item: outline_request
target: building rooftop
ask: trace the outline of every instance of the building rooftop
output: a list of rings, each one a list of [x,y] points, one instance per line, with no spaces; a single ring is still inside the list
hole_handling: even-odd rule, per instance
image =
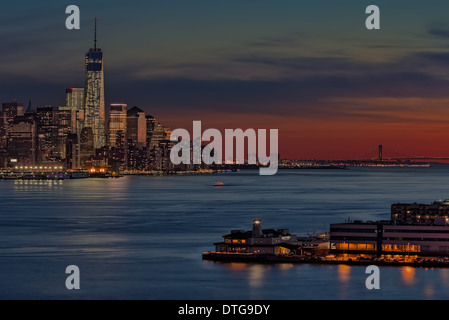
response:
[[[222,237],[229,239],[247,239],[255,237],[257,237],[253,235],[253,231],[232,230],[230,234],[225,235]],[[288,231],[288,229],[277,229],[279,230],[271,229],[263,229],[261,234],[260,237],[267,238],[273,237],[286,236],[291,235]]]
[[[143,113],[145,112],[136,106],[134,106],[134,107],[128,110],[127,113],[128,116],[137,115],[139,113]]]

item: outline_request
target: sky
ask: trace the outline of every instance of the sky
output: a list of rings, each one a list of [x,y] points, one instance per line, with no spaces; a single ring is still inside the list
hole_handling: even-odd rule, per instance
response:
[[[30,99],[34,107],[45,105],[64,105],[65,88],[84,86],[84,55],[93,44],[94,17],[98,16],[98,45],[104,53],[106,103],[126,103],[131,107],[136,105],[168,127],[191,129],[193,120],[201,120],[204,128],[230,129],[241,128],[279,129],[280,158],[313,159],[352,159],[381,144],[388,148],[416,155],[449,156],[445,147],[449,139],[449,24],[447,20],[449,2],[436,0],[422,1],[395,1],[334,0],[298,1],[236,0],[220,1],[200,0],[132,1],[28,1],[1,2],[0,7],[0,102],[16,100],[27,104]],[[373,4],[381,9],[381,30],[365,29],[366,7]],[[67,30],[65,7],[78,4],[81,14],[81,30]]]

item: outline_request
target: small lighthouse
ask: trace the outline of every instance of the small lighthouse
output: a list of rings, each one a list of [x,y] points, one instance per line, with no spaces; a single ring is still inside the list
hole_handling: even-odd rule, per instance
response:
[[[257,219],[256,218],[253,222],[252,236],[255,237],[261,237],[262,235],[262,229],[261,220]]]

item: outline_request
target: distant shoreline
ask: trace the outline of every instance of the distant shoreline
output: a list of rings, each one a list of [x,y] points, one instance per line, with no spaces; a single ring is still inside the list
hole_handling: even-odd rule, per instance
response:
[[[3,173],[0,169],[0,180],[23,180],[27,181],[48,180],[74,180],[96,178],[120,178],[126,176],[162,176],[185,175],[211,175],[215,174],[236,172],[236,170],[211,170],[171,171],[163,172],[165,171],[133,172],[125,172],[118,174],[108,172],[100,173],[89,173],[88,171],[78,172],[56,171],[53,172],[41,170],[33,171],[16,171],[4,170]]]

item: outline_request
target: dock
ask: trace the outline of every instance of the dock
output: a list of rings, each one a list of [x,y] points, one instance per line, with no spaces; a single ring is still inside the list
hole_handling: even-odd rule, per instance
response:
[[[285,263],[296,264],[315,264],[338,265],[346,265],[363,266],[374,265],[379,266],[402,267],[404,266],[426,268],[449,268],[449,259],[439,258],[431,258],[407,260],[402,261],[391,259],[381,259],[377,258],[367,259],[350,259],[313,256],[280,255],[266,254],[234,253],[211,252],[204,252],[202,255],[202,259],[208,261],[221,262],[228,263],[232,262],[247,263],[272,264],[281,264]]]

